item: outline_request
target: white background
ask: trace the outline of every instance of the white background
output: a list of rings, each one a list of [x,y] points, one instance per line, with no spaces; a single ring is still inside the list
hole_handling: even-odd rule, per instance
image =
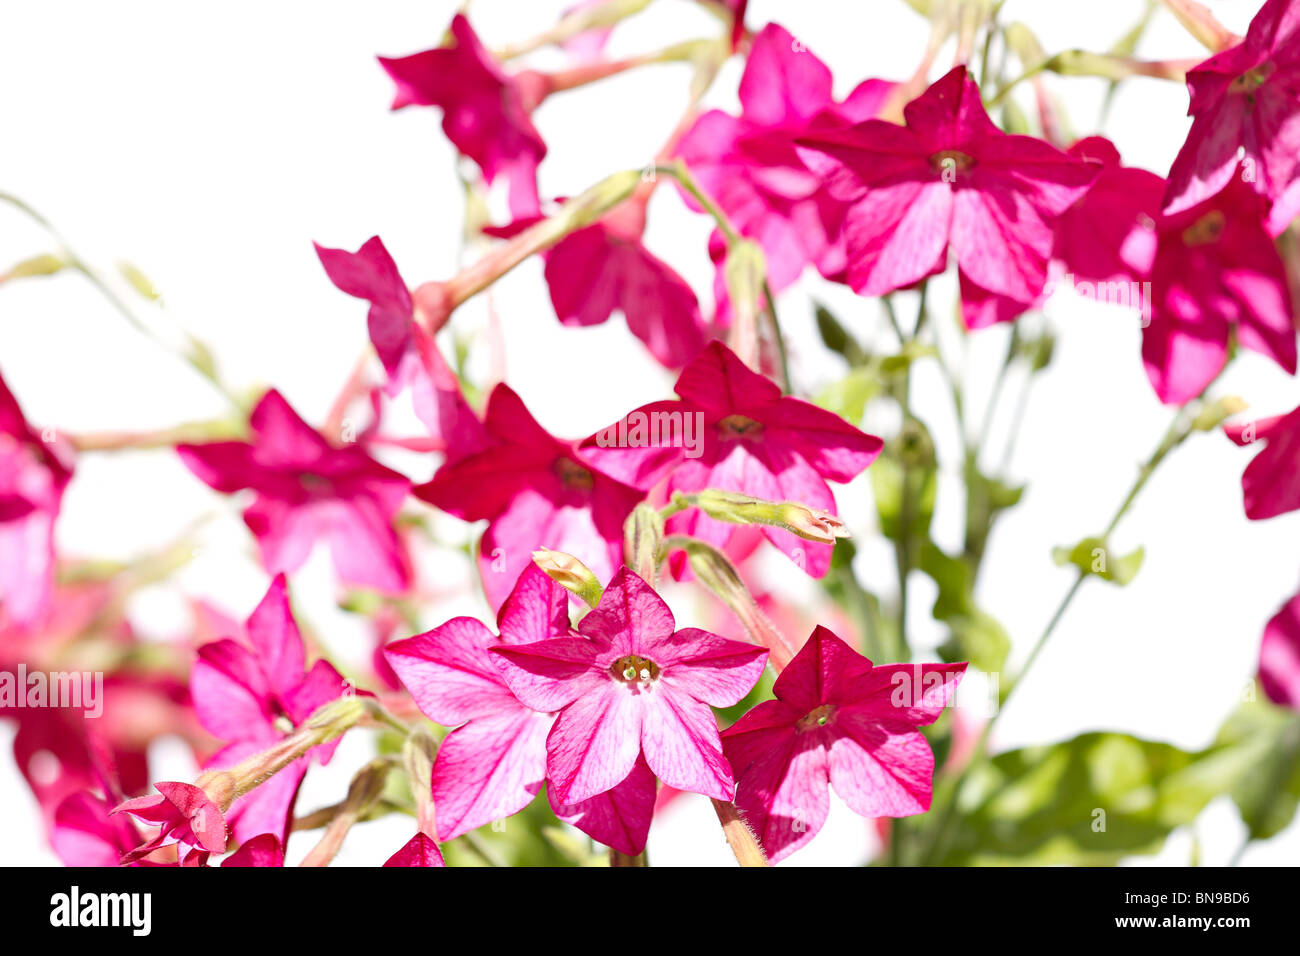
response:
[[[435,47],[455,8],[449,1],[189,4],[51,0],[6,6],[0,40],[0,186],[42,210],[86,258],[108,267],[121,257],[142,267],[164,294],[166,310],[142,310],[164,335],[180,323],[213,346],[227,380],[242,388],[274,383],[309,421],[320,422],[364,343],[364,305],[337,292],[324,277],[310,242],[350,248],[381,234],[410,284],[451,275],[459,263],[463,197],[453,173],[455,158],[432,110],[388,111],[392,86],[373,58]],[[1251,524],[1242,516],[1240,474],[1251,454],[1215,434],[1195,438],[1154,480],[1114,539],[1120,550],[1146,545],[1146,565],[1128,590],[1089,583],[998,728],[997,747],[1052,741],[1087,730],[1114,728],[1196,749],[1207,744],[1253,674],[1262,627],[1300,580],[1300,515]],[[1142,374],[1136,316],[1057,297],[1047,310],[1060,334],[1055,364],[1032,398],[1011,473],[1030,489],[993,538],[979,599],[1012,633],[1021,659],[1071,581],[1050,559],[1050,548],[1100,531],[1169,421]],[[130,329],[87,284],[69,277],[11,284],[0,291],[0,370],[34,422],[72,432],[153,428],[223,414],[222,401],[184,366]],[[166,544],[193,518],[217,508],[197,559],[170,585],[140,594],[131,615],[146,636],[178,640],[188,626],[183,596],[208,598],[243,618],[266,589],[234,502],[210,493],[167,452],[83,456],[65,501],[58,543],[67,554],[123,559]],[[553,434],[585,435],[640,403],[666,395],[671,378],[649,360],[618,318],[595,330],[559,327],[534,261],[499,282],[490,299],[502,330],[507,378]],[[609,172],[645,165],[675,124],[687,96],[688,69],[665,64],[551,99],[534,118],[551,150],[540,171],[543,196],[572,195]],[[901,0],[752,2],[750,23],[777,19],[833,68],[839,95],[870,75],[902,80],[914,71],[928,28]],[[1130,163],[1165,173],[1187,129],[1185,89],[1141,79],[1124,88],[1106,129]],[[781,299],[781,316],[792,337],[797,386],[810,393],[840,372],[814,336],[808,291],[829,302],[865,342],[888,342],[876,306],[810,278]],[[1105,49],[1130,27],[1141,5],[1128,0],[1073,3],[1009,0],[1006,17],[1026,19],[1047,49]],[[707,295],[713,275],[703,249],[709,227],[663,188],[651,204],[648,243]],[[13,730],[0,727],[0,863],[53,863],[9,750]],[[727,861],[708,802],[686,798],[657,823],[649,851],[657,863]],[[609,52],[616,57],[717,31],[718,22],[686,0],[662,0],[615,32]],[[369,649],[362,624],[332,607],[332,572],[320,553],[294,580],[296,604],[335,650],[358,659]],[[949,454],[935,530],[941,544],[956,545],[961,518],[950,406],[936,372],[917,375],[917,406]],[[471,19],[490,48],[522,40],[550,26],[565,2],[479,0]],[[1296,381],[1247,353],[1222,383],[1261,415],[1288,411],[1300,401]],[[871,587],[892,593],[891,559],[874,526],[867,482],[860,480],[837,494],[863,551],[861,572]],[[483,613],[462,564],[444,552],[432,555],[424,576],[450,595],[426,612],[429,627],[457,613]],[[790,863],[854,862],[870,843],[867,824],[838,808],[824,836]],[[1229,801],[1216,801],[1195,827],[1204,863],[1226,862],[1243,830]],[[383,821],[356,832],[340,862],[379,863],[407,839],[409,821]],[[338,799],[367,744],[348,740],[332,767],[308,780],[303,810]],[[977,418],[1007,330],[974,335],[967,374]],[[1051,78],[1080,135],[1094,131],[1102,84]],[[42,232],[0,208],[0,265],[47,249]],[[1202,50],[1164,13],[1140,51],[1150,58],[1197,56]],[[923,652],[942,637],[928,613],[934,587],[917,575],[910,628]],[[1247,853],[1248,863],[1295,863],[1300,826]],[[193,771],[182,746],[162,743],[155,775],[182,779]],[[740,63],[728,64],[707,103],[734,111]],[[1224,0],[1210,7],[1241,33],[1258,3]],[[454,324],[470,333],[487,327],[482,300],[458,312]],[[1179,831],[1158,860],[1187,862],[1194,835]],[[399,462],[419,481],[435,463],[415,456]]]

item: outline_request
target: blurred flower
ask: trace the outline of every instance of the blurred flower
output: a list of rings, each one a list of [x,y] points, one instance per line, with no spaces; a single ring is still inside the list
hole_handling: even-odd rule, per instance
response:
[[[1224,367],[1232,333],[1239,344],[1271,359],[1291,374],[1296,371],[1296,338],[1291,297],[1284,264],[1264,224],[1268,203],[1245,184],[1236,180],[1204,202],[1179,213],[1162,217],[1157,224],[1158,244],[1150,279],[1153,295],[1151,320],[1144,333],[1142,354],[1147,374],[1161,402],[1180,405],[1198,396]]]
[[[254,442],[227,441],[176,447],[183,461],[202,481],[224,494],[251,487],[257,494],[253,504],[244,511],[245,522],[259,542],[264,566],[272,573],[291,573],[305,562],[313,546],[322,538],[329,542],[334,565],[342,581],[391,593],[403,592],[409,585],[409,568],[391,521],[411,489],[406,477],[381,465],[354,445],[333,446],[300,418],[276,390],[270,390],[249,416]]]
[[[1300,508],[1300,483],[1295,479],[1300,471],[1300,406],[1285,415],[1272,417],[1242,425],[1225,425],[1225,434],[1239,446],[1250,446],[1257,441],[1265,444],[1243,472],[1242,481],[1245,513],[1250,520],[1263,520]]]
[[[929,744],[917,727],[935,722],[966,669],[966,664],[873,665],[824,627],[817,628],[774,684],[776,699],[758,704],[722,734],[723,746],[738,780],[735,801],[772,861],[779,861],[810,841],[824,825],[829,809],[828,786],[856,813],[866,817],[897,817],[923,813],[930,807],[934,756]]]
[[[832,196],[850,205],[844,225],[848,253],[847,280],[856,293],[866,296],[884,295],[946,270],[950,247],[957,259],[964,321],[969,329],[1015,319],[1039,299],[1045,288],[1055,220],[1081,197],[1099,173],[1099,165],[1081,161],[1034,137],[1006,134],[995,126],[984,110],[977,85],[960,65],[904,108],[906,127],[871,119],[845,129],[814,132],[799,138],[800,154],[826,182]]]
[[[1171,169],[1164,210],[1171,215],[1182,213],[1222,192],[1239,170],[1254,191],[1271,202],[1279,199],[1300,176],[1300,7],[1292,0],[1267,0],[1253,19],[1244,41],[1206,60],[1186,75],[1190,94],[1189,115],[1195,117],[1190,132]],[[1290,221],[1277,222],[1271,232],[1278,234]]]
[[[12,393],[0,377],[0,612],[10,625],[26,628],[37,624],[50,612],[53,589],[54,546],[53,531],[64,491],[71,478],[71,463],[62,446],[52,439],[48,441],[27,422]]]
[[[220,863],[222,867],[284,867],[284,850],[279,838],[272,833],[263,833],[248,840],[240,845],[237,850]]]
[[[159,827],[156,835],[122,857],[122,864],[134,863],[166,845],[179,844],[181,856],[195,850],[211,853],[224,853],[227,844],[226,825],[222,808],[200,787],[186,783],[169,781],[156,784],[158,795],[141,797],[125,801],[114,808],[113,813],[128,813],[147,825]]]
[[[392,109],[397,110],[411,105],[440,107],[444,112],[442,126],[449,140],[465,155],[477,162],[489,184],[502,175],[508,183],[510,208],[516,216],[535,214],[538,209],[536,170],[547,149],[529,116],[546,92],[542,76],[528,71],[514,76],[507,75],[484,48],[464,15],[456,14],[450,28],[455,44],[400,58],[378,58],[397,87]]]
[[[1276,704],[1300,711],[1300,594],[1290,600],[1267,624],[1261,642],[1259,664],[1259,679],[1266,696]]]
[[[492,648],[506,662],[505,679],[518,698],[533,709],[560,712],[547,739],[547,775],[559,801],[578,802],[609,790],[625,780],[643,757],[650,770],[669,786],[730,801],[735,783],[721,751],[716,722],[710,707],[735,705],[753,686],[766,666],[766,650],[691,628],[677,631],[670,609],[648,584],[630,570],[622,567],[606,588],[598,606],[585,616],[578,627],[581,637],[562,637],[531,644]]]

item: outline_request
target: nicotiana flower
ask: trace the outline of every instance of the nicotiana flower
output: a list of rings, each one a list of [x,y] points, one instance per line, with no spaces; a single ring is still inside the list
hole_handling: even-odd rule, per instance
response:
[[[1210,384],[1226,362],[1231,333],[1242,346],[1270,358],[1290,373],[1296,372],[1296,339],[1291,298],[1284,264],[1263,223],[1268,204],[1246,184],[1235,178],[1222,191],[1182,212],[1161,217],[1157,225],[1158,245],[1150,279],[1153,297],[1151,319],[1144,333],[1142,355],[1148,376],[1159,398],[1167,404],[1182,404],[1196,397]]]
[[[736,492],[769,501],[792,501],[836,514],[836,505],[827,481],[849,482],[875,459],[883,444],[879,438],[864,433],[836,415],[804,401],[782,395],[778,385],[749,368],[722,343],[713,342],[683,371],[674,388],[681,400],[650,403],[581,443],[582,460],[627,484],[647,491],[663,481],[666,493],[700,491],[707,488]],[[811,575],[820,577],[828,570],[832,546],[808,541],[780,528],[764,527],[767,538]],[[669,518],[668,532],[688,534],[720,547],[727,543],[740,526],[717,521],[694,509]]]
[[[771,859],[776,862],[808,843],[824,825],[829,809],[828,786],[857,814],[867,817],[903,817],[929,810],[935,757],[919,727],[935,722],[950,699],[967,665],[963,664],[874,665],[825,628],[819,626],[774,683],[776,699],[758,704],[723,733],[723,746],[737,778],[736,802]]]
[[[1001,132],[985,113],[977,86],[960,65],[904,108],[906,127],[872,119],[844,129],[819,131],[800,137],[801,155],[818,174],[825,176],[832,196],[851,205],[844,220],[848,284],[861,295],[878,296],[909,286],[946,269],[949,251],[956,254],[964,320],[970,329],[1016,318],[1043,294],[1056,219],[1084,194],[1101,167],[1071,157],[1040,139]]]
[[[343,582],[397,594],[409,586],[409,569],[392,521],[411,488],[408,478],[380,464],[355,445],[334,446],[299,417],[277,391],[270,390],[250,414],[253,442],[230,441],[179,445],[176,449],[189,469],[218,492],[230,493],[247,488],[256,492],[255,500],[244,512],[244,520],[257,539],[265,567],[272,573],[293,572],[305,562],[313,546],[322,539],[329,541],[332,559]]]
[[[530,562],[498,615],[499,638],[480,622],[468,617],[455,618],[429,632],[389,644],[385,655],[424,714],[439,724],[455,728],[440,745],[432,770],[432,788],[438,837],[445,841],[525,808],[539,792],[546,776],[546,740],[556,713],[531,709],[515,697],[503,676],[504,664],[491,648],[522,646],[554,638],[569,638],[568,593]],[[643,850],[655,803],[655,778],[642,763],[608,792],[566,806],[547,790],[556,814],[603,843],[632,855]]]
[[[305,721],[316,709],[345,693],[346,683],[332,665],[320,659],[307,669],[304,643],[291,611],[285,578],[278,575],[246,622],[246,641],[228,638],[202,645],[190,679],[195,711],[205,728],[227,745],[206,762],[208,768],[229,768],[255,753],[267,749]],[[236,801],[228,815],[233,834],[241,842],[264,832],[287,840],[293,804],[299,786],[313,757],[327,764],[337,744],[332,743],[314,749]]]
[[[877,79],[864,82],[841,104],[833,99],[831,72],[820,59],[796,41],[785,28],[770,22],[753,41],[739,87],[741,113],[737,118],[715,109],[700,116],[678,145],[675,154],[685,161],[702,188],[720,205],[734,228],[763,247],[771,287],[778,291],[793,282],[807,264],[815,264],[827,275],[836,275],[843,267],[843,249],[836,246],[844,207],[825,190],[822,179],[797,155],[795,138],[818,128],[847,125],[874,117],[893,86]],[[686,201],[698,210],[698,203],[687,194]]]
[[[486,450],[444,463],[429,482],[414,489],[417,496],[441,509],[467,521],[489,520],[479,548],[478,560],[485,591],[492,606],[498,608],[531,560],[531,552],[542,546],[574,555],[605,580],[621,562],[623,521],[642,497],[638,491],[581,462],[571,443],[554,438],[533,419],[517,394],[502,383],[490,395],[484,421],[493,444]]]
[[[282,867],[284,863],[284,849],[280,839],[275,835],[268,832],[253,837],[242,844],[219,865],[223,867]]]
[[[627,779],[642,758],[659,779],[676,789],[701,793],[719,800],[731,800],[735,783],[722,751],[712,706],[731,706],[754,686],[766,664],[766,650],[692,628],[677,630],[669,607],[642,578],[623,567],[608,585],[597,607],[581,619],[580,636],[556,638],[535,643],[492,648],[505,662],[504,678],[521,702],[539,711],[560,711],[547,737],[546,773],[559,801],[573,804],[604,793]]]
[[[1279,200],[1300,176],[1300,6],[1292,0],[1267,0],[1250,24],[1247,35],[1241,43],[1206,60],[1186,75],[1190,94],[1189,114],[1194,117],[1192,128],[1171,169],[1165,208],[1170,215],[1184,212],[1220,193],[1236,175],[1271,202]],[[1276,236],[1290,223],[1275,220],[1271,230]]]
[[[53,531],[64,491],[71,478],[71,465],[60,443],[42,440],[42,435],[27,422],[14,396],[0,377],[0,617],[21,629],[39,623],[50,609],[53,592],[54,545]]]
[[[1093,283],[1139,283],[1150,275],[1156,248],[1156,222],[1159,217],[1165,181],[1147,170],[1122,165],[1120,154],[1111,142],[1103,137],[1094,136],[1077,141],[1068,151],[1074,158],[1103,164],[1098,177],[1088,192],[1056,220],[1053,257],[1076,280]],[[1140,305],[1130,291],[1124,304]]]
[[[508,183],[510,208],[516,216],[535,214],[539,208],[536,178],[537,167],[546,152],[546,145],[530,120],[530,114],[546,93],[543,76],[527,71],[514,76],[507,75],[485,49],[465,17],[457,13],[449,29],[455,44],[400,58],[379,57],[379,61],[397,86],[392,108],[396,110],[410,105],[440,107],[443,111],[442,127],[449,140],[465,155],[477,162],[489,184],[502,175]]]
[[[316,252],[331,281],[344,293],[369,301],[368,335],[389,376],[388,395],[393,395],[410,384],[414,410],[431,435],[442,440],[447,447],[464,453],[481,446],[484,441],[482,426],[465,399],[456,376],[443,357],[425,324],[434,332],[447,316],[443,314],[419,318],[417,303],[380,238],[376,236],[366,241],[355,253],[315,245]]]
[[[1278,705],[1300,710],[1300,595],[1296,595],[1267,623],[1261,643],[1259,663],[1259,681],[1269,699]]]
[[[201,788],[188,783],[167,781],[155,784],[158,795],[135,798],[119,804],[112,812],[128,813],[147,825],[157,827],[158,831],[150,840],[123,856],[120,862],[127,864],[135,862],[166,846],[179,843],[178,852],[182,857],[195,850],[210,853],[223,853],[227,847],[226,822],[221,809]]]
[[[1300,406],[1288,413],[1245,424],[1225,426],[1225,434],[1241,447],[1263,442],[1262,449],[1243,471],[1242,481],[1245,513],[1250,520],[1263,520],[1300,508]]]

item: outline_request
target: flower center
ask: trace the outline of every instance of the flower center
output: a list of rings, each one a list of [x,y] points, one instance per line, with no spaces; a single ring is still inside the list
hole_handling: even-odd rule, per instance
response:
[[[620,658],[610,665],[609,672],[615,681],[635,685],[644,685],[658,678],[660,674],[660,669],[656,663],[650,659],[634,655],[628,655]]]
[[[309,495],[316,496],[321,496],[327,494],[330,490],[330,484],[328,480],[318,475],[311,473],[301,473],[299,476],[299,482],[302,487]]]
[[[1252,95],[1254,91],[1267,82],[1275,69],[1275,65],[1271,62],[1267,62],[1254,69],[1240,75],[1233,80],[1230,87],[1230,93]]]
[[[930,164],[933,170],[941,175],[945,182],[955,182],[956,174],[969,171],[975,164],[974,158],[968,154],[957,150],[942,150],[931,155]]]
[[[590,471],[570,458],[560,457],[555,462],[554,469],[561,479],[566,488],[582,490],[589,490],[593,487],[594,479]]]
[[[796,723],[796,731],[800,733],[826,726],[832,719],[836,708],[832,705],[827,704],[814,709],[807,714]]]
[[[757,437],[763,430],[762,424],[745,416],[734,414],[721,419],[717,424],[718,431],[725,438],[750,438]]]
[[[1189,246],[1199,246],[1208,244],[1218,241],[1226,228],[1226,215],[1220,210],[1214,210],[1207,213],[1186,229],[1182,235],[1184,243]]]

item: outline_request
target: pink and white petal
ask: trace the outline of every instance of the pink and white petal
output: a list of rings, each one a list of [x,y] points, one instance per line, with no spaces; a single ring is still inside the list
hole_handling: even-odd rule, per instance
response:
[[[423,832],[417,834],[382,865],[386,867],[445,867],[445,863],[437,844]]]
[[[837,732],[829,746],[830,785],[853,811],[864,817],[901,817],[926,812],[931,804],[934,755],[923,734],[903,722],[881,722],[865,710],[842,709],[835,714],[833,728]]]
[[[279,573],[273,580],[265,595],[247,619],[245,630],[256,652],[270,689],[278,695],[286,694],[301,681],[305,668],[305,650],[300,632],[292,613],[285,576]]]
[[[495,637],[479,620],[459,616],[428,632],[391,643],[385,647],[385,657],[424,714],[443,726],[454,727],[472,718],[513,708],[514,700],[488,650],[496,641]]]
[[[559,715],[547,739],[547,777],[555,789],[555,800],[564,805],[576,804],[613,788],[630,774],[641,751],[644,705],[632,691],[606,678],[567,706]]]
[[[670,637],[645,648],[645,653],[661,667],[661,682],[682,693],[716,707],[726,707],[735,704],[754,687],[766,666],[768,651],[753,644],[726,639],[699,629],[688,628],[678,631]]]
[[[735,784],[729,764],[723,754],[715,716],[709,706],[681,693],[662,682],[643,695],[644,722],[641,733],[641,745],[648,764],[659,778],[676,789],[703,794],[719,800],[730,801],[734,795]]]
[[[531,561],[521,574],[498,615],[498,627],[501,644],[514,645],[527,644],[553,638],[565,637],[570,634],[569,593]]]
[[[735,801],[772,863],[778,862],[811,841],[824,825],[829,809],[827,754],[820,733],[797,734],[791,733],[778,741],[748,766],[737,785]]]
[[[605,589],[597,607],[587,614],[579,624],[579,631],[605,653],[653,655],[653,649],[662,641],[671,639],[675,629],[675,620],[666,603],[645,581],[627,567],[619,569]]]
[[[1290,600],[1267,624],[1261,643],[1259,655],[1259,679],[1265,693],[1275,704],[1300,711],[1300,594]]]
[[[440,747],[434,764],[432,786],[438,837],[445,842],[488,823],[510,816],[527,806],[540,790],[546,771],[546,739],[554,720],[553,715],[535,712],[519,706],[515,710],[476,718],[449,734]]]
[[[599,648],[586,638],[574,636],[514,646],[498,645],[492,648],[497,671],[515,697],[527,707],[547,713],[559,710],[584,694],[599,693],[611,682],[609,676],[601,672],[596,662]]]
[[[220,864],[221,867],[282,867],[284,863],[284,850],[280,840],[275,834],[265,833],[254,837],[243,844]]]

